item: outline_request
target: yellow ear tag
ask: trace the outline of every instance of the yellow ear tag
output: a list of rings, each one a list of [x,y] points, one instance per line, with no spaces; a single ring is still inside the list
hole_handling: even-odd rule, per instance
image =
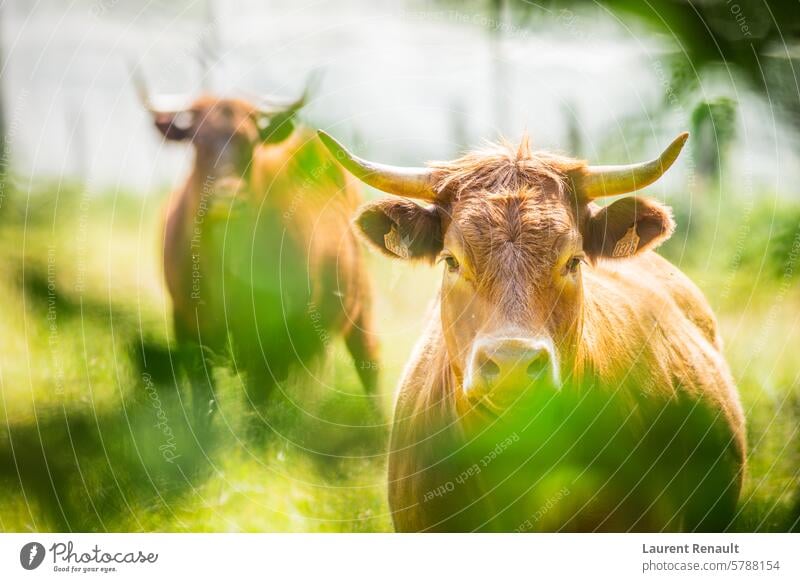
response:
[[[637,251],[640,238],[636,232],[636,224],[635,224],[629,228],[623,237],[618,240],[614,248],[612,255],[614,257],[625,257],[633,255]]]
[[[407,245],[400,235],[395,225],[393,225],[388,233],[384,235],[385,248],[397,256],[405,259],[409,258],[409,250]]]

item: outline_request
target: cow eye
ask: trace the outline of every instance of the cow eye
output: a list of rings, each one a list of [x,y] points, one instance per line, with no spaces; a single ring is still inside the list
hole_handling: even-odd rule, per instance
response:
[[[581,263],[584,262],[584,257],[581,255],[575,255],[569,259],[566,265],[566,269],[568,273],[573,274],[577,272],[579,268]]]
[[[449,254],[443,254],[441,259],[445,264],[449,272],[457,272],[459,269],[459,263],[453,255]]]

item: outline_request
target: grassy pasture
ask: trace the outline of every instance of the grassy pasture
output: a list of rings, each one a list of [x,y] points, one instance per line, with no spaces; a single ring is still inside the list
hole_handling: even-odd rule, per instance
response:
[[[0,313],[0,531],[388,531],[392,528],[385,496],[385,454],[388,429],[366,406],[353,366],[340,340],[332,342],[326,362],[287,381],[267,410],[255,411],[245,403],[240,377],[224,366],[217,368],[219,408],[211,437],[200,441],[190,428],[182,379],[173,357],[169,306],[162,283],[158,249],[159,211],[163,198],[116,194],[83,199],[79,189],[42,185],[36,192],[7,199],[0,218],[0,292],[5,301]],[[700,284],[718,313],[727,353],[746,408],[750,451],[749,474],[735,528],[744,531],[784,531],[797,528],[800,502],[800,366],[797,349],[800,344],[800,262],[794,249],[800,235],[800,210],[770,199],[755,205],[731,203],[719,217],[709,208],[701,225],[687,233],[680,206],[676,214],[683,227],[662,251]],[[383,337],[382,392],[387,415],[391,409],[393,388],[424,323],[426,308],[435,293],[438,270],[369,258],[377,292],[378,323]]]

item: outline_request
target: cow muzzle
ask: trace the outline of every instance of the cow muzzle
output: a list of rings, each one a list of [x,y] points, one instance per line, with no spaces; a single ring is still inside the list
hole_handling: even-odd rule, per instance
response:
[[[475,401],[487,398],[497,405],[502,406],[516,401],[528,388],[546,387],[550,389],[558,389],[560,381],[557,359],[552,341],[545,339],[522,337],[490,337],[477,340],[475,344],[468,362],[463,386],[466,396],[471,400]]]
[[[224,220],[236,218],[247,206],[247,182],[239,178],[222,178],[215,184],[212,197],[209,203],[208,213],[211,218]]]

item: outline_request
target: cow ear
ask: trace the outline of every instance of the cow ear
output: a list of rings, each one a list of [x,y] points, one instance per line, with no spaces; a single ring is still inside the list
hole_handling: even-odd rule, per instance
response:
[[[601,209],[594,208],[588,222],[584,238],[584,250],[590,258],[625,258],[656,247],[669,238],[674,231],[675,225],[670,208],[650,199],[635,197],[628,197],[616,201],[608,206]]]
[[[262,143],[278,144],[284,141],[294,132],[296,121],[296,111],[288,111],[271,116],[260,114],[256,121]]]
[[[178,112],[158,112],[154,114],[154,123],[156,127],[166,139],[174,141],[182,141],[190,138],[193,132],[194,120],[194,113],[190,111],[180,111]]]
[[[402,199],[383,199],[363,206],[355,220],[357,228],[369,244],[388,256],[396,258],[434,261],[443,248],[442,224],[438,208],[433,205],[423,207],[411,201]]]

